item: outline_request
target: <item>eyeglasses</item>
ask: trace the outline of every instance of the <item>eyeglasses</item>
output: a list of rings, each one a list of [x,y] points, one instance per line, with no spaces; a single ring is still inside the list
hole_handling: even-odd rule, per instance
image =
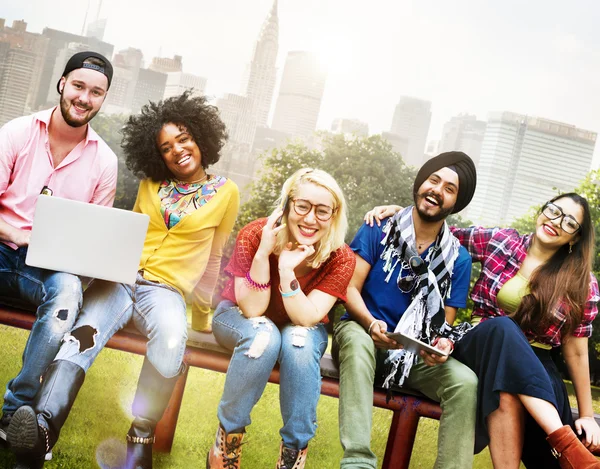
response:
[[[315,207],[315,215],[318,220],[323,221],[327,221],[331,219],[336,210],[326,205],[322,204],[313,204],[307,200],[301,199],[292,199],[292,205],[297,215],[303,216],[307,215]]]
[[[579,223],[573,216],[569,215],[565,215],[562,209],[558,206],[552,203],[548,203],[543,207],[542,214],[550,220],[554,220],[562,217],[561,223],[560,225],[563,230],[564,231],[569,234],[573,234],[577,232],[581,227]]]
[[[399,289],[404,293],[410,293],[416,284],[419,277],[427,272],[427,267],[424,260],[419,256],[412,256],[407,263],[403,261],[402,264],[401,269],[408,269],[411,271],[407,276],[398,278],[397,284]]]

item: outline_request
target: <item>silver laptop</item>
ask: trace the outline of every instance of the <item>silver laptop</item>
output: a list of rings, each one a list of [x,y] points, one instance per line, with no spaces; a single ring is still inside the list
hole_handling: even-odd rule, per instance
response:
[[[26,258],[27,265],[94,278],[130,284],[135,282],[137,272],[149,221],[148,215],[60,198],[54,196],[40,195],[37,200],[30,242]]]

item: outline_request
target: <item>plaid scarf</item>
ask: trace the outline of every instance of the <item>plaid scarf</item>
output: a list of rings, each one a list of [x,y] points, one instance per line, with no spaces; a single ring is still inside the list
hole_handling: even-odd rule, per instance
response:
[[[450,232],[445,221],[433,247],[429,251],[425,259],[427,271],[417,277],[412,292],[411,302],[402,316],[394,331],[416,338],[430,345],[435,337],[446,337],[456,340],[466,332],[464,326],[453,328],[446,322],[444,304],[444,300],[450,293],[453,267],[459,253],[460,243]],[[388,273],[385,281],[389,282],[399,262],[402,266],[399,270],[398,279],[400,279],[405,266],[409,269],[409,259],[414,256],[418,256],[412,213],[413,206],[409,206],[389,219],[383,230],[386,235],[381,243],[386,246],[380,257],[384,260],[383,270]],[[384,388],[389,388],[392,383],[401,386],[408,376],[411,368],[418,361],[418,355],[405,350],[389,350],[384,363]],[[396,378],[399,369],[401,374]]]

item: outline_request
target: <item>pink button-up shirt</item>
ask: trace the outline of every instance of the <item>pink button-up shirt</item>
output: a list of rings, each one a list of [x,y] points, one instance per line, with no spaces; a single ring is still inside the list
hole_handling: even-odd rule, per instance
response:
[[[115,197],[118,161],[116,155],[89,125],[85,139],[78,143],[62,162],[55,169],[50,151],[48,129],[50,118],[56,107],[28,116],[18,118],[5,124],[0,130],[0,216],[6,223],[23,230],[31,230],[36,201],[42,189],[46,186],[50,188],[55,196],[99,205],[112,206]]]

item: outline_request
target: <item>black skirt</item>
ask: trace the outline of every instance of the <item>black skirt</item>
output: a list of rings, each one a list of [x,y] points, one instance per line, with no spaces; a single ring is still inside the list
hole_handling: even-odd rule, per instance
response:
[[[558,370],[550,356],[550,351],[531,346],[521,329],[510,317],[499,317],[484,321],[471,330],[457,343],[453,356],[473,370],[479,377],[475,453],[482,451],[489,443],[489,436],[486,422],[487,416],[499,408],[500,392],[522,394],[546,400],[555,406],[564,424],[572,425],[573,421],[566,388]],[[526,422],[525,441],[523,460],[527,468],[542,467],[559,467],[550,452],[550,447],[545,439],[546,435],[529,415]],[[538,466],[542,453],[547,453],[550,459]],[[535,463],[529,458],[530,453],[535,458]]]

